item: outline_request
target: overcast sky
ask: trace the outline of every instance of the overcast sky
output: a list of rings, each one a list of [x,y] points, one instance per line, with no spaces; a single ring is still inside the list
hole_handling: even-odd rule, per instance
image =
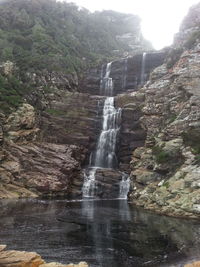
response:
[[[173,36],[178,30],[181,22],[183,18],[187,13],[189,7],[196,3],[200,2],[200,0],[67,0],[67,2],[74,2],[78,4],[76,5],[82,6],[90,10],[90,11],[110,9],[115,10],[121,12],[130,13],[139,15],[142,20],[142,31],[145,38],[151,41],[154,47],[158,49],[171,44],[173,40]]]

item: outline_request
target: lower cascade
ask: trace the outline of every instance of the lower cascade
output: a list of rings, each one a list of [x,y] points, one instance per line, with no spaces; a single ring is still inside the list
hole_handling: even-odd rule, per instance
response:
[[[98,140],[95,152],[92,152],[90,158],[90,164],[88,168],[84,172],[84,183],[82,188],[83,198],[89,197],[93,198],[97,195],[99,188],[96,180],[96,176],[99,169],[108,169],[115,170],[118,164],[117,159],[116,153],[116,149],[117,137],[120,129],[121,115],[121,109],[114,106],[114,97],[108,95],[112,95],[113,86],[112,82],[112,78],[110,78],[111,67],[111,63],[108,62],[105,75],[102,79],[110,82],[104,83],[104,91],[107,96],[104,102],[103,111],[102,129],[100,134]],[[129,179],[126,174],[122,174],[122,179],[119,183],[119,193],[118,198],[126,199],[129,189]],[[102,87],[102,81],[100,85]]]
[[[122,179],[120,183],[120,186],[119,199],[127,199],[128,193],[130,189],[130,178],[125,174],[123,174],[122,177]]]

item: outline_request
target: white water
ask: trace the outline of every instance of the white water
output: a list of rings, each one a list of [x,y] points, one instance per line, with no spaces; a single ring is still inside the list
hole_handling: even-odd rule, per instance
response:
[[[141,80],[140,84],[143,85],[144,84],[146,79],[145,74],[145,69],[146,61],[146,57],[147,53],[145,51],[142,56],[142,60],[141,75]]]
[[[122,175],[122,179],[120,183],[119,199],[127,199],[127,196],[130,189],[130,179],[128,175],[124,174]]]
[[[90,158],[90,163],[89,168],[85,170],[84,175],[84,182],[82,190],[83,197],[91,197],[91,198],[95,197],[95,194],[98,189],[96,185],[95,177],[98,168],[116,168],[117,166],[116,148],[117,136],[120,129],[121,117],[121,108],[115,108],[114,103],[114,97],[112,97],[113,93],[113,83],[110,77],[112,62],[107,64],[105,76],[103,78],[103,67],[101,71],[101,76],[100,91],[104,93],[105,96],[107,96],[104,102],[103,112],[102,129],[99,137],[97,142],[96,151],[91,153]],[[128,191],[128,186],[125,187],[125,182],[123,176],[120,185],[120,198],[126,199]],[[126,196],[124,195],[127,190]]]
[[[109,62],[106,67],[106,72],[104,78],[103,75],[103,69],[102,67],[101,76],[100,89],[100,93],[105,96],[112,96],[113,94],[113,82],[112,78],[110,78],[111,69],[112,65],[112,62]]]
[[[94,167],[90,169],[84,171],[84,181],[82,189],[83,195],[83,197],[88,198],[86,197],[90,197],[93,198],[95,195],[96,188],[95,177],[97,168]],[[88,174],[87,172],[88,170]]]
[[[98,167],[107,168],[114,168],[117,164],[117,160],[115,152],[117,136],[118,132],[120,128],[121,110],[120,108],[116,109],[114,106],[114,97],[107,97],[104,103],[103,114],[103,121],[102,130],[98,140],[95,158],[95,161],[94,166]]]

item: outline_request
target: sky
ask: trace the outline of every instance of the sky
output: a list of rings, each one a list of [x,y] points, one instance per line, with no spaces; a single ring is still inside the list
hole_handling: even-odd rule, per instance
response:
[[[188,11],[190,6],[194,5],[196,3],[200,2],[200,0],[67,0],[67,2],[73,2],[80,6],[84,7],[88,9],[92,12],[96,10],[105,10],[109,9],[125,13],[129,13],[138,15],[141,19],[141,25],[143,36],[152,43],[155,49],[160,49],[171,44],[172,44],[174,35],[179,29],[181,22]]]

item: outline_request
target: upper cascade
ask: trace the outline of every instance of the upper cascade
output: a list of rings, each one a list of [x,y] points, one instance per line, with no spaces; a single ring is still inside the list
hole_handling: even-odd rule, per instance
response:
[[[110,79],[110,74],[111,70],[112,62],[109,62],[106,66],[106,72],[104,78],[103,75],[103,67],[102,70],[100,84],[100,94],[107,96],[113,96],[113,81],[111,77]]]
[[[163,64],[166,54],[165,52],[145,52],[142,54],[138,54],[131,57],[125,58],[111,62],[105,65],[99,67],[95,69],[90,69],[83,80],[80,83],[80,91],[93,95],[110,96],[116,96],[123,93],[127,92],[136,91],[149,79],[149,76],[153,69]]]

